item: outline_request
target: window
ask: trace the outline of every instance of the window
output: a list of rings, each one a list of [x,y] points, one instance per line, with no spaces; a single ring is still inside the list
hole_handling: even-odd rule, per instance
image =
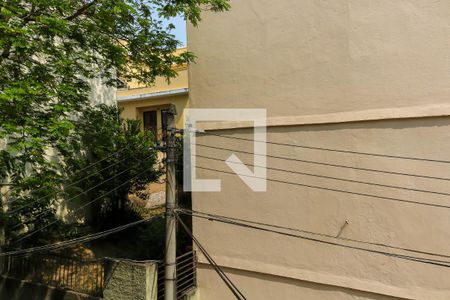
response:
[[[144,129],[144,130],[151,131],[156,141],[157,137],[157,112],[156,110],[154,111],[147,111],[143,113]]]

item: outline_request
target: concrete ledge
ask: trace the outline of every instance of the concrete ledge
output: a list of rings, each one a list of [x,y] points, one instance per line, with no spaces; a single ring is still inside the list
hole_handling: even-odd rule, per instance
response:
[[[188,94],[188,88],[180,88],[182,89],[178,89],[163,91],[151,93],[139,94],[128,96],[123,96],[117,97],[117,102],[121,103],[122,102],[129,102],[134,101],[145,100],[155,98],[167,97],[171,96],[182,95]]]
[[[357,122],[372,121],[415,118],[442,117],[450,116],[450,105],[423,105],[425,106],[405,107],[393,108],[343,112],[323,114],[299,116],[267,117],[267,127],[285,126],[312,125],[340,123]],[[200,122],[197,126],[198,129],[207,130],[220,130],[240,128],[249,128],[253,127],[253,122],[241,121],[237,122]]]
[[[293,269],[278,265],[271,264],[259,261],[253,261],[237,259],[229,257],[217,256],[214,258],[221,267],[233,269],[249,272],[253,272],[268,275],[293,279],[308,282],[332,286],[354,290],[380,295],[405,299],[427,299],[440,300],[449,299],[450,291],[442,291],[417,288],[406,288],[389,285],[374,281],[363,280],[358,278],[340,276],[328,273],[314,271],[302,269]],[[206,259],[199,253],[198,261],[199,265],[209,265]]]

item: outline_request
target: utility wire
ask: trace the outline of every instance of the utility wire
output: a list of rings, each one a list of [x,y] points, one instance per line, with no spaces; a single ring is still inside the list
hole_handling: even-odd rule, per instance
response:
[[[400,202],[420,205],[433,207],[450,209],[450,206],[438,204],[422,202],[404,199],[377,195],[351,191],[340,189],[326,187],[295,182],[273,179],[255,176],[240,174],[232,172],[224,171],[200,166],[196,166],[196,168],[211,171],[233,175],[237,175],[245,177],[254,178],[275,182],[298,186],[306,187],[307,188],[323,190],[342,193],[361,196],[369,197],[391,201],[395,201]]]
[[[277,171],[308,176],[335,180],[349,182],[369,185],[397,189],[418,192],[427,193],[441,195],[446,196],[450,196],[450,193],[441,192],[428,190],[418,189],[401,186],[397,186],[377,183],[364,181],[355,180],[342,178],[310,173],[283,169],[282,168],[266,167],[261,166],[252,164],[246,164],[247,166],[251,166],[257,168],[264,168]],[[218,161],[225,162],[225,160],[217,158],[210,157],[196,154],[195,156],[206,159]],[[241,162],[227,161],[229,163],[237,164],[241,164]]]
[[[328,163],[302,159],[271,155],[267,154],[267,155],[260,154],[247,151],[233,149],[214,146],[202,144],[200,143],[196,143],[197,146],[221,150],[226,151],[230,151],[252,155],[261,156],[278,159],[290,161],[295,161],[299,162],[326,166],[349,169],[358,170],[388,174],[406,176],[420,178],[440,180],[446,181],[450,181],[450,178],[446,178],[434,176],[407,173],[403,172],[388,171],[384,170],[368,168],[349,166],[350,165],[334,164]]]
[[[126,149],[127,148],[123,148],[121,149],[116,151],[104,158],[93,163],[92,163],[85,167],[81,169],[76,171],[74,174],[76,174],[89,169],[98,164],[120,153]],[[35,192],[40,191],[49,187],[44,186],[34,190]],[[13,189],[9,189],[6,193],[7,194],[11,192],[12,190]],[[11,204],[15,202],[15,200],[13,201],[9,201],[8,204]],[[14,184],[8,184],[11,186]]]
[[[124,158],[102,169],[92,173],[88,174],[87,176],[69,184],[69,185],[63,187],[66,189],[75,185],[89,178],[114,166],[127,159],[129,159],[128,157],[124,157]],[[7,214],[13,214],[23,209],[24,208],[28,207],[35,203],[47,198],[50,196],[54,196],[58,193],[57,192],[56,190],[55,192],[39,198],[24,205],[20,207],[10,211],[7,211]],[[15,201],[6,204],[10,204],[17,201],[16,199]],[[77,195],[80,195],[84,193],[84,192],[81,193]]]
[[[206,219],[212,221],[212,220],[233,225],[240,226],[246,228],[278,234],[310,241],[325,244],[356,250],[358,250],[371,253],[378,254],[410,261],[414,261],[416,262],[450,268],[450,261],[436,260],[423,258],[411,256],[392,253],[384,251],[369,249],[357,246],[354,246],[343,244],[336,242],[323,240],[316,238],[309,237],[297,234],[288,233],[281,231],[267,228],[255,225],[252,225],[232,220],[228,220],[224,218],[205,217],[203,216],[192,214],[195,217]]]
[[[371,156],[380,157],[400,159],[421,161],[443,163],[450,164],[450,160],[443,160],[428,158],[416,157],[395,155],[375,153],[355,151],[338,149],[329,148],[323,147],[311,146],[295,144],[276,142],[262,141],[245,138],[219,134],[215,134],[210,132],[202,132],[198,131],[196,132],[202,135],[207,135],[226,138],[228,139],[232,139],[248,141],[262,143],[284,146],[294,147],[308,149],[325,151],[352,154]]]
[[[154,219],[162,216],[154,216],[141,220],[133,222],[97,233],[89,234],[85,236],[65,241],[59,242],[53,244],[23,249],[0,253],[0,257],[4,256],[8,256],[21,255],[60,249],[66,248],[75,245],[84,243],[104,237],[124,230]]]
[[[144,170],[121,184],[117,186],[113,189],[103,194],[89,202],[83,205],[72,211],[68,214],[68,216],[82,209],[96,201],[103,198],[107,195],[111,193],[120,188],[128,183],[132,180],[138,177],[149,170],[145,169]],[[58,222],[60,220],[56,220],[46,225],[45,226],[33,231],[17,240],[14,242],[15,244],[41,231]]]
[[[175,216],[178,221],[182,226],[190,237],[200,250],[214,269],[218,274],[236,298],[236,299],[241,300],[241,299],[246,300],[246,298],[242,293],[234,284],[225,273],[221,268],[213,259],[206,250],[188,228],[185,223],[184,223],[176,212],[175,211]]]
[[[387,248],[395,250],[405,251],[420,254],[450,259],[450,255],[446,255],[437,253],[423,251],[409,248],[394,246],[382,243],[377,243],[371,242],[355,239],[348,238],[315,232],[301,229],[270,224],[261,222],[257,222],[248,220],[224,216],[192,210],[184,209],[177,209],[178,212],[192,216],[194,214],[203,216],[207,217],[228,219],[234,221],[239,221],[255,225],[259,225],[269,227],[286,230],[293,231],[324,237],[332,239],[337,239],[345,241],[358,243]]]
[[[111,180],[116,178],[122,174],[132,169],[135,166],[131,166],[126,169],[122,171],[92,187],[85,191],[81,192],[74,196],[64,201],[69,202],[75,199],[81,195],[86,193],[98,187],[99,187],[105,183],[111,181]],[[39,201],[41,199],[37,199],[33,201],[32,201],[17,209],[7,212],[7,214],[13,214],[19,211],[24,208],[29,206]],[[36,220],[36,219],[52,209],[53,208],[49,207],[33,217],[32,219],[28,220],[28,222]],[[11,228],[11,229],[15,229],[21,225],[21,223],[19,223]],[[149,158],[152,155],[148,155],[145,159]]]

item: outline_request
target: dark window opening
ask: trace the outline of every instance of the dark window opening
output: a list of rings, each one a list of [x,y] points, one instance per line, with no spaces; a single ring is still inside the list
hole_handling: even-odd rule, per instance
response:
[[[161,114],[162,132],[162,141],[164,142],[166,141],[167,133],[167,114],[168,110],[167,109],[163,109],[161,110]]]
[[[157,139],[157,111],[147,111],[143,113],[144,126],[144,130],[149,131],[151,131],[153,135],[155,140]]]

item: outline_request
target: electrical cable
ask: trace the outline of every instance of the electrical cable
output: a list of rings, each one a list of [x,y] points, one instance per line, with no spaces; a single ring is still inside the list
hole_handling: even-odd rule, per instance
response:
[[[154,216],[133,222],[97,233],[89,234],[85,236],[65,241],[59,242],[53,244],[23,249],[0,253],[0,257],[4,256],[8,256],[21,255],[60,249],[66,248],[75,245],[84,243],[107,236],[117,232],[119,232],[129,228],[151,220],[162,217],[160,215]]]
[[[121,184],[117,186],[113,189],[103,194],[89,202],[83,205],[72,211],[68,214],[68,216],[80,210],[96,201],[97,201],[102,198],[116,190],[130,182],[132,180],[138,177],[148,171],[149,170],[145,169],[144,170]],[[58,222],[60,220],[56,220],[42,227],[31,232],[17,240],[13,243],[15,244],[41,231]]]
[[[254,178],[280,183],[305,187],[307,188],[323,190],[342,193],[361,196],[369,197],[386,200],[413,204],[433,207],[450,209],[450,206],[446,205],[436,204],[410,200],[391,197],[377,195],[350,191],[341,189],[331,188],[326,187],[295,182],[286,181],[282,180],[272,179],[261,177],[242,174],[204,167],[200,166],[196,166],[196,168],[211,171],[233,175],[237,175],[245,177]]]
[[[218,274],[237,299],[241,299],[246,300],[246,298],[242,293],[234,284],[224,272],[221,268],[213,259],[206,250],[201,244],[198,240],[188,228],[184,222],[181,219],[175,211],[175,216],[179,223],[180,223],[187,233],[203,254],[211,265],[212,265],[214,269]]]
[[[208,217],[221,218],[227,219],[235,221],[239,221],[251,224],[264,226],[293,231],[334,239],[337,239],[345,241],[358,243],[387,248],[397,250],[411,252],[424,255],[433,256],[450,259],[450,255],[447,255],[424,251],[414,249],[395,246],[390,245],[382,243],[369,242],[361,240],[348,238],[326,234],[305,230],[277,225],[270,224],[261,222],[257,222],[244,219],[222,216],[220,215],[202,212],[194,210],[182,209],[177,209],[177,211],[185,214],[190,215],[194,214],[201,215]]]
[[[226,151],[230,151],[252,155],[261,156],[278,159],[290,161],[295,161],[305,163],[334,167],[365,171],[396,175],[406,176],[413,177],[429,179],[441,180],[446,181],[450,181],[450,178],[446,178],[434,176],[425,175],[408,173],[391,171],[376,169],[357,167],[346,165],[338,164],[334,164],[309,160],[294,158],[285,157],[272,155],[267,154],[267,155],[260,154],[247,151],[226,148],[196,143],[196,146],[198,146],[215,149]]]
[[[426,190],[411,188],[407,187],[390,185],[377,183],[364,181],[355,180],[342,178],[324,175],[310,173],[290,170],[279,168],[269,167],[265,167],[252,164],[246,164],[247,166],[251,166],[257,168],[263,168],[283,172],[308,176],[313,177],[329,179],[348,182],[355,183],[363,184],[382,187],[418,192],[434,194],[446,196],[450,196],[450,193],[440,192],[436,191]],[[225,162],[225,160],[217,158],[210,157],[196,154],[196,157],[198,157],[218,161]],[[241,164],[241,162],[227,161],[229,163],[237,164]]]
[[[87,176],[69,184],[69,185],[63,187],[66,189],[75,185],[91,177],[96,174],[100,174],[100,172],[102,172],[130,158],[126,157],[125,157],[124,158],[102,169],[92,173],[88,174]],[[34,203],[38,202],[49,197],[50,196],[56,196],[58,192],[54,192],[52,193],[47,195],[39,198],[28,203],[20,207],[10,211],[7,211],[8,214],[13,214],[23,209],[24,208],[28,207]],[[12,202],[11,202],[6,203],[8,204],[12,204]],[[16,201],[12,201],[15,202],[18,200],[14,200]],[[82,193],[78,194],[81,195]]]
[[[193,214],[191,215],[194,217],[205,219],[212,221],[212,220],[220,222],[252,229],[278,234],[310,241],[325,244],[356,250],[377,254],[379,254],[391,257],[427,264],[450,268],[450,262],[448,261],[429,259],[411,256],[392,253],[383,251],[364,248],[358,246],[354,246],[342,244],[336,242],[323,240],[316,238],[309,237],[297,234],[288,233],[281,231],[266,228],[254,225],[244,224],[246,223],[231,220],[227,220],[220,218],[206,217]]]
[[[86,193],[98,187],[111,180],[116,178],[122,174],[132,169],[134,167],[132,166],[131,166],[126,169],[105,180],[94,186],[85,191],[82,192],[64,201],[69,202],[75,199],[81,195]],[[35,220],[39,217],[43,215],[48,211],[49,211],[53,208],[49,207],[33,217],[29,220],[26,221],[31,222]],[[15,213],[21,209],[23,207],[7,212],[7,214],[11,214]],[[29,206],[37,202],[40,199],[37,199],[26,204],[26,206]],[[19,223],[12,227],[11,226],[11,230],[13,230],[23,224]],[[146,159],[152,156],[153,155],[150,155],[145,158]]]
[[[126,149],[128,148],[123,148],[121,149],[116,151],[104,158],[100,160],[90,164],[87,166],[81,169],[76,171],[74,174],[76,174],[91,168],[92,167],[106,160],[119,153],[120,153]],[[33,191],[35,191],[36,192],[48,187],[43,186]],[[8,202],[8,204],[11,204],[15,202],[16,201],[10,201],[12,202]],[[6,194],[10,193],[11,189],[9,189],[6,193]],[[10,186],[12,185],[14,184],[10,184]]]
[[[450,164],[450,160],[441,160],[429,158],[416,157],[395,155],[375,153],[347,150],[337,149],[322,147],[294,144],[277,142],[261,141],[245,138],[226,135],[216,134],[210,132],[196,131],[198,133],[202,135],[207,135],[232,139],[263,143],[276,145],[283,146],[287,146],[308,149],[325,151],[352,154],[371,156],[380,157],[400,159],[421,161],[443,163]]]

